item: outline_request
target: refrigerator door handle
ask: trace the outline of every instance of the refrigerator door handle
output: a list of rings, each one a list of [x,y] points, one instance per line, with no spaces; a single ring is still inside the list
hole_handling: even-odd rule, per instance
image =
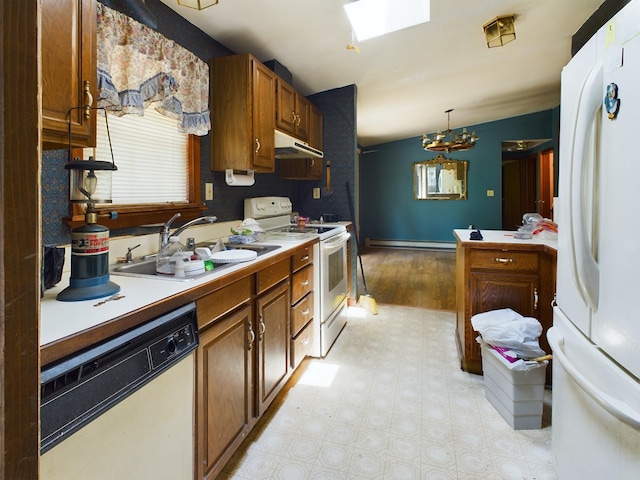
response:
[[[593,136],[592,128],[598,112],[602,106],[603,64],[597,63],[588,74],[581,88],[577,112],[574,125],[570,159],[571,163],[569,185],[570,194],[569,199],[569,234],[572,251],[571,259],[574,280],[585,303],[594,311],[598,309],[599,287],[599,267],[590,246],[585,217],[586,197],[586,182],[585,173],[589,171],[594,172],[596,154],[592,155],[587,160],[588,144]]]
[[[553,358],[567,373],[578,386],[592,399],[607,412],[622,422],[637,430],[640,430],[640,413],[635,411],[626,403],[618,399],[613,397],[599,388],[587,379],[574,365],[565,354],[563,350],[564,340],[558,332],[556,327],[551,327],[547,333],[547,338],[550,346],[553,352]]]

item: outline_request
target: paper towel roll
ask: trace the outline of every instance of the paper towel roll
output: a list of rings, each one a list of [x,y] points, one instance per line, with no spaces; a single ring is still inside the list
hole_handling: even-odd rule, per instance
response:
[[[250,186],[255,183],[254,172],[253,170],[247,170],[247,174],[240,174],[234,173],[233,169],[226,169],[225,172],[225,179],[227,184],[231,186]]]

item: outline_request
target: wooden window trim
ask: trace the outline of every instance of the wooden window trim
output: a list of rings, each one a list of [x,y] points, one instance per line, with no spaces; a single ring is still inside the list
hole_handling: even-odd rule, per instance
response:
[[[116,229],[167,222],[175,213],[181,213],[181,220],[189,220],[200,216],[207,207],[201,200],[200,175],[200,138],[195,135],[189,135],[188,142],[188,162],[189,166],[188,179],[188,203],[162,204],[143,204],[119,206],[112,208],[106,207],[98,208],[98,223],[110,229]],[[72,215],[63,217],[62,221],[72,228],[76,228],[85,224],[82,206],[77,204],[72,204]],[[82,157],[82,149],[74,149],[71,155]],[[111,211],[117,211],[117,218],[112,218]]]

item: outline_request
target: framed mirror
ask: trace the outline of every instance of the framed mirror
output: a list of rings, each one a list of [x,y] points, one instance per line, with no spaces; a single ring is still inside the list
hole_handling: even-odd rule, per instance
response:
[[[442,155],[438,155],[435,159],[413,163],[414,199],[419,200],[458,200],[467,199],[467,179],[468,161],[462,160],[447,159]]]

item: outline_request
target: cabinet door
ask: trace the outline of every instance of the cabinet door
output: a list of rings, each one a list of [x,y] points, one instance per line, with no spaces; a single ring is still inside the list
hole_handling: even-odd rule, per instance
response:
[[[92,106],[96,90],[97,75],[96,62],[96,7],[95,0],[42,0],[42,108],[43,148],[68,148],[69,140],[68,132],[69,126],[68,117],[71,122],[72,145],[77,146],[95,146],[95,110],[75,109],[69,114],[71,107]]]
[[[312,104],[311,103],[310,114],[310,118],[309,145],[320,150],[324,149],[323,148],[323,117],[321,112],[319,108]],[[320,161],[320,172],[322,167]]]
[[[310,131],[311,103],[303,96],[299,94],[296,94],[296,111],[295,136],[300,139],[307,142],[309,141]]]
[[[539,285],[539,279],[537,275],[524,275],[474,272],[470,273],[471,309],[471,315],[497,309],[510,308],[524,316],[539,317],[538,310],[539,303],[538,299]],[[469,360],[481,360],[480,346],[475,340],[476,334],[471,335],[467,337],[472,343],[466,346],[466,351],[470,352]]]
[[[285,282],[261,296],[257,300],[256,325],[256,334],[258,338],[258,370],[257,374],[258,390],[258,415],[262,415],[284,385],[289,375],[289,344],[290,340],[289,323],[289,284]]]
[[[276,128],[282,131],[293,135],[295,134],[297,117],[296,114],[296,93],[292,86],[279,79],[277,81],[276,119]]]
[[[275,141],[274,137],[275,127],[275,121],[274,114],[275,104],[276,78],[274,73],[260,62],[253,60],[253,103],[252,107],[253,117],[254,148],[253,165],[254,169],[263,172],[273,172],[275,169]]]
[[[197,479],[212,479],[218,474],[250,429],[254,421],[253,402],[254,391],[253,384],[253,352],[256,347],[255,337],[252,327],[252,309],[248,306],[216,322],[200,334],[200,344],[197,350],[196,391],[196,436],[197,442],[196,453]]]

